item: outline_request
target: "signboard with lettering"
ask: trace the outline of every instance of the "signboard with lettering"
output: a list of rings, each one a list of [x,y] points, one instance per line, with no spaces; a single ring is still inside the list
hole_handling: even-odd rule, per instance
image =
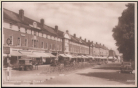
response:
[[[10,54],[10,47],[3,47],[3,53],[6,54]]]

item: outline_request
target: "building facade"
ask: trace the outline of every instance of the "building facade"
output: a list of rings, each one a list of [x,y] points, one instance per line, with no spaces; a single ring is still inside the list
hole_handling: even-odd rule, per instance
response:
[[[88,41],[85,39],[80,38],[82,37],[77,37],[76,34],[72,35],[71,35],[67,29],[66,32],[63,32],[58,29],[58,26],[55,26],[55,28],[50,27],[46,25],[44,19],[40,19],[40,22],[35,21],[30,18],[24,16],[25,13],[24,10],[19,10],[19,13],[17,13],[10,11],[6,9],[3,9],[3,47],[10,47],[11,54],[12,50],[26,50],[39,51],[43,51],[46,53],[50,53],[54,55],[60,54],[69,54],[73,56],[82,55],[101,56],[107,57],[108,55],[108,48],[103,45],[97,43],[93,43],[93,41],[88,40]],[[9,41],[10,39],[10,43]]]

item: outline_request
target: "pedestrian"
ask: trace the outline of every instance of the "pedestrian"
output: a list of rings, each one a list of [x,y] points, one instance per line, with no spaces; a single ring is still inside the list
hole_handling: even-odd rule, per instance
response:
[[[38,69],[38,62],[36,60],[35,65],[35,69],[39,70]]]

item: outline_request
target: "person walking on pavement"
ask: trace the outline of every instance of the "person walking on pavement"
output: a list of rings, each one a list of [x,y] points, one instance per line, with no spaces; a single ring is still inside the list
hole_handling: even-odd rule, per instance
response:
[[[35,69],[39,70],[38,69],[38,61],[35,61]]]

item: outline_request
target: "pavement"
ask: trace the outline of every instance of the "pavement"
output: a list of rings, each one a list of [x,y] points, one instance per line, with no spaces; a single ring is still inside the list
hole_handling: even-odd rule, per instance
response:
[[[110,64],[100,65],[96,65],[93,67],[91,67],[83,69],[74,70],[66,72],[56,73],[51,73],[49,74],[45,73],[46,69],[47,71],[49,66],[45,65],[41,65],[38,70],[26,71],[22,71],[12,70],[12,76],[10,81],[8,82],[3,82],[6,84],[11,84],[20,85],[25,84],[31,85],[29,84],[38,85],[46,85],[51,86],[49,85],[56,86],[54,85],[61,86],[75,86],[73,85],[82,86],[89,86],[110,85],[134,85],[135,83],[135,73],[131,74],[127,73],[120,73],[120,64],[118,63],[108,63]]]

